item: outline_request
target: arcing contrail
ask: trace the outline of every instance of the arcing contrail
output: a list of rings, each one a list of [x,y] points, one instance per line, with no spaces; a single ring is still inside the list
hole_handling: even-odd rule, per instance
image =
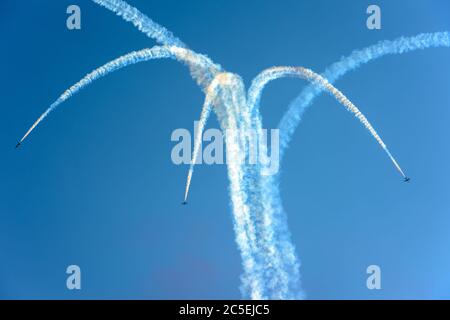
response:
[[[51,112],[61,104],[81,90],[89,85],[96,80],[107,75],[112,72],[132,64],[153,59],[167,58],[172,57],[170,51],[163,47],[155,47],[151,49],[146,49],[139,51],[135,51],[120,57],[94,70],[68,89],[54,102],[50,106],[33,124],[21,139],[19,143],[20,144],[24,141],[40,122],[46,118],[50,112]]]
[[[259,109],[259,102],[262,91],[268,82],[284,77],[299,77],[310,81],[315,88],[324,89],[332,95],[350,112],[358,119],[376,140],[385,151],[403,177],[406,177],[399,165],[388,149],[386,145],[373,127],[367,119],[355,105],[350,100],[331,84],[328,80],[309,69],[301,67],[272,67],[259,74],[253,81],[248,94],[250,107],[254,109],[257,113]]]
[[[246,175],[247,180],[244,184],[247,188],[247,194],[259,193],[259,197],[252,199],[249,205],[253,212],[258,212],[259,222],[255,222],[255,228],[260,239],[261,245],[260,249],[271,253],[266,264],[272,266],[272,273],[269,278],[272,283],[277,289],[273,291],[271,297],[285,298],[299,298],[303,295],[300,289],[299,265],[290,238],[284,212],[274,196],[274,178],[262,174],[265,168],[261,168],[251,174]],[[298,77],[308,81],[313,85],[325,89],[340,103],[349,111],[355,115],[382,147],[391,156],[384,143],[368,120],[350,100],[324,78],[311,70],[301,67],[272,67],[259,74],[253,81],[248,93],[248,103],[252,117],[253,125],[261,142],[262,131],[259,110],[259,101],[264,87],[271,81],[284,77]],[[259,144],[260,152],[266,153],[265,144]],[[279,276],[283,274],[288,274],[287,278]],[[392,158],[394,164],[398,167],[396,161]]]
[[[152,20],[147,16],[143,14],[136,8],[131,6],[124,1],[118,0],[92,0],[96,3],[106,8],[120,16],[126,21],[130,22],[139,30],[144,33],[149,37],[164,45],[180,47],[186,47],[184,43],[165,28]]]
[[[88,86],[95,81],[113,72],[133,64],[155,59],[170,58],[176,59],[188,65],[191,70],[191,74],[195,77],[199,84],[205,83],[205,77],[199,77],[200,73],[196,70],[201,69],[205,70],[204,74],[210,74],[212,75],[220,70],[220,66],[214,64],[205,56],[199,55],[191,52],[187,49],[175,47],[155,46],[155,47],[132,52],[113,60],[94,70],[68,89],[54,102],[50,106],[33,124],[19,142],[17,146],[19,146],[39,124],[43,120],[47,117],[49,113],[56,109],[60,105],[84,88]]]
[[[369,62],[387,55],[401,54],[421,49],[443,47],[450,47],[450,37],[449,32],[437,32],[435,33],[425,33],[410,37],[401,37],[392,41],[382,41],[376,44],[354,52],[350,55],[331,65],[322,75],[332,84],[348,72],[353,70]],[[281,140],[280,156],[283,156],[285,151],[289,144],[293,134],[300,121],[305,110],[311,105],[313,100],[322,92],[322,88],[310,85],[301,92],[290,104],[288,110],[283,116],[279,124]]]

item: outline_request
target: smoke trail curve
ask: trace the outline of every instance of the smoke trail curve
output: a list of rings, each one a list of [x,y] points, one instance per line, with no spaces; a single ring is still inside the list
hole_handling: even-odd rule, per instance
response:
[[[124,19],[125,21],[130,22],[140,31],[161,44],[171,46],[175,46],[185,48],[186,46],[181,40],[176,37],[168,30],[155,22],[136,8],[121,0],[92,0],[97,4],[108,9]]]
[[[260,251],[266,251],[264,265],[268,266],[265,272],[266,289],[272,287],[269,291],[270,298],[283,299],[304,299],[304,293],[301,289],[299,268],[300,264],[296,255],[287,224],[287,219],[281,205],[274,196],[274,184],[276,180],[272,177],[263,174],[265,167],[260,166],[246,168],[246,174],[244,182],[246,193],[257,195],[248,203],[253,213],[255,228],[260,240]],[[263,154],[268,153],[262,138],[262,120],[259,113],[259,101],[265,85],[271,81],[283,77],[298,77],[306,80],[317,86],[322,87],[332,95],[349,111],[356,115],[384,148],[384,144],[370,124],[354,104],[349,101],[340,91],[335,88],[325,79],[311,70],[300,67],[272,67],[260,73],[253,81],[248,93],[248,103],[252,117],[253,128],[257,131],[259,138],[259,149]]]
[[[409,37],[401,37],[394,40],[385,40],[371,46],[355,51],[350,55],[331,65],[327,68],[323,75],[330,83],[333,83],[350,71],[354,70],[359,67],[369,62],[387,55],[402,54],[422,49],[444,47],[450,47],[450,32],[436,32],[434,33],[424,33]],[[313,100],[322,92],[322,89],[309,85],[291,102],[287,110],[283,116],[279,124],[280,134],[280,157],[282,158],[292,138],[294,132],[301,120],[304,112],[311,105]]]
[[[301,67],[272,67],[261,72],[253,81],[248,93],[250,108],[252,108],[253,116],[259,116],[259,104],[262,92],[265,86],[271,81],[284,77],[299,77],[309,81],[316,89],[320,88],[325,90],[333,96],[341,104],[359,120],[383,149],[386,153],[402,176],[406,177],[398,163],[391,153],[382,139],[362,112],[340,91],[336,88],[325,78],[309,69]]]
[[[36,127],[41,122],[54,110],[60,105],[84,88],[88,86],[95,81],[113,72],[133,64],[156,59],[169,58],[175,59],[188,65],[191,70],[191,74],[195,77],[199,70],[208,70],[214,73],[219,71],[221,67],[214,64],[205,56],[194,53],[187,49],[175,47],[156,46],[154,47],[132,52],[122,56],[107,63],[91,72],[75,84],[68,89],[54,102],[50,106],[33,124],[21,139],[18,145],[22,143]],[[203,78],[198,82],[203,84]]]

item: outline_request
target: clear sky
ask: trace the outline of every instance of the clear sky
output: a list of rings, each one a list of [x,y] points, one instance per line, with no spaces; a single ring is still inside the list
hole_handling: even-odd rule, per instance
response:
[[[66,88],[99,65],[130,51],[153,46],[155,42],[108,11],[87,0],[67,1],[0,1],[1,52],[0,183],[0,298],[134,298],[155,299],[178,298],[239,298],[241,260],[234,239],[225,165],[200,166],[195,170],[189,206],[180,206],[188,166],[175,166],[171,160],[171,132],[179,127],[193,130],[193,121],[198,119],[204,97],[183,65],[173,61],[153,61],[131,66],[93,84],[51,114],[18,151],[13,147],[29,126]],[[349,74],[335,84],[364,111],[413,181],[405,185],[385,155],[360,124],[329,96],[321,96],[307,112],[282,163],[281,192],[294,242],[300,259],[303,286],[308,298],[323,299],[346,298],[450,298],[450,202],[449,198],[450,156],[448,145],[450,110],[450,49],[433,49],[380,59]],[[305,66],[320,72],[342,56],[379,41],[426,32],[450,31],[450,3],[445,0],[384,1],[342,0],[224,1],[134,0],[128,2],[173,32],[194,50],[206,54],[229,71],[240,74],[247,85],[263,69],[277,65]],[[263,95],[261,105],[265,128],[275,128],[288,104],[306,84],[302,81],[288,78],[269,85]],[[70,32],[66,27],[66,7],[78,3],[82,13],[82,30]],[[78,264],[82,271],[82,291],[66,290],[66,266]],[[366,266],[378,264],[382,271],[382,289],[374,292],[366,289]],[[376,2],[382,9],[382,29],[377,31],[366,29],[366,8]],[[214,116],[207,127],[219,127]]]

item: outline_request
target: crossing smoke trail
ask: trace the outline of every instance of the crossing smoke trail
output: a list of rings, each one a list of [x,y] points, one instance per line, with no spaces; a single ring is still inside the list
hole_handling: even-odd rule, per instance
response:
[[[115,13],[126,21],[131,23],[140,31],[156,41],[177,51],[176,54],[181,60],[189,62],[199,59],[203,60],[203,63],[199,63],[189,64],[192,76],[197,82],[203,88],[209,84],[217,73],[221,69],[219,65],[214,64],[210,59],[204,56],[187,49],[184,43],[165,28],[152,20],[146,15],[142,13],[136,8],[121,0],[91,0],[94,2]]]
[[[242,162],[241,156],[246,153],[246,138],[242,133],[247,132],[250,128],[249,115],[243,83],[239,76],[229,73],[224,73],[217,76],[219,82],[217,97],[214,101],[214,109],[225,137],[226,146],[228,175],[230,183],[230,193],[233,216],[233,224],[236,236],[236,241],[240,251],[243,262],[243,273],[241,277],[241,290],[243,297],[257,300],[270,298],[266,294],[265,283],[263,279],[264,266],[262,263],[261,253],[259,249],[259,239],[255,229],[252,213],[248,201],[248,195],[245,190],[243,181],[245,169],[245,163]]]
[[[398,168],[402,172],[396,161],[386,149],[386,146],[375,130],[366,118],[354,104],[337,89],[321,76],[309,69],[301,67],[272,67],[259,74],[253,81],[248,93],[248,103],[253,117],[259,117],[259,103],[262,91],[269,82],[284,77],[300,77],[310,82],[315,86],[324,88],[332,95],[349,111],[354,114],[378,142],[382,148],[386,150]],[[210,96],[219,82],[212,82],[206,96],[205,104],[202,111],[196,138],[193,156],[189,172],[184,200],[186,201],[188,193],[194,165],[196,164],[197,154],[200,147],[201,139],[204,127],[210,112]]]
[[[286,299],[299,299],[304,297],[300,284],[299,264],[287,225],[287,221],[280,202],[273,195],[275,181],[274,177],[264,174],[267,168],[261,166],[256,169],[247,168],[253,172],[247,175],[244,183],[248,194],[257,194],[258,196],[253,198],[250,205],[251,210],[261,218],[254,219],[257,232],[261,241],[260,249],[270,253],[265,256],[269,256],[265,264],[272,266],[265,272],[268,273],[267,279],[276,290],[271,290],[271,298]],[[253,80],[248,93],[248,103],[253,123],[253,128],[256,129],[259,143],[258,148],[263,154],[267,153],[265,143],[261,143],[262,139],[262,121],[259,111],[259,103],[263,89],[269,82],[284,77],[297,77],[307,80],[313,85],[326,90],[349,111],[355,115],[383,148],[386,146],[367,119],[353,103],[323,77],[306,68],[300,67],[272,67],[262,72]]]
[[[275,280],[277,298],[302,298],[303,294],[300,289],[299,263],[296,257],[294,248],[291,241],[284,213],[280,210],[281,206],[273,195],[274,178],[263,174],[265,168],[260,168],[253,173],[247,176],[248,181],[245,182],[249,194],[256,192],[259,196],[252,203],[252,211],[260,211],[261,223],[256,223],[255,227],[264,241],[261,249],[273,253],[269,263],[275,267],[269,277],[273,284]],[[259,112],[259,102],[262,91],[269,82],[282,77],[299,77],[307,80],[314,85],[325,89],[339,101],[348,111],[352,112],[371,133],[381,146],[385,147],[384,143],[366,118],[353,103],[348,100],[342,93],[321,76],[308,69],[300,67],[273,67],[262,72],[254,79],[248,93],[248,103],[252,114],[253,122],[261,141],[262,130],[261,125],[262,121]],[[263,143],[258,146],[266,154],[265,144]],[[290,277],[279,278],[284,271]],[[258,189],[253,188],[258,185]]]
[[[450,47],[450,37],[449,32],[437,32],[435,33],[424,33],[411,37],[403,37],[390,41],[386,40],[360,50],[355,51],[350,55],[331,65],[322,75],[332,84],[347,73],[369,62],[387,55],[402,54],[422,49],[444,47]],[[322,92],[322,88],[309,85],[290,103],[288,110],[283,116],[279,124],[280,132],[280,156],[283,156],[291,140],[296,128],[301,121],[304,111],[311,105],[313,100]]]
[[[232,195],[238,195],[244,192],[245,196],[236,196],[233,200],[241,212],[245,211],[240,220],[247,220],[248,227],[247,234],[251,233],[251,238],[246,241],[252,243],[253,259],[258,259],[266,267],[264,271],[254,270],[252,275],[253,279],[257,276],[257,281],[262,283],[257,290],[251,289],[253,296],[283,299],[298,298],[302,296],[299,283],[298,264],[294,249],[287,234],[287,225],[283,226],[277,217],[267,186],[271,180],[266,178],[258,181],[262,167],[252,168],[233,158],[229,163],[229,170],[233,171],[242,172],[243,177],[231,175]],[[255,101],[259,100],[258,92],[271,80],[284,76],[299,76],[319,86],[323,86],[340,102],[360,119],[371,132],[375,132],[375,137],[382,142],[368,121],[354,105],[338,90],[328,83],[326,79],[308,69],[297,67],[274,67],[263,72],[253,82],[250,90],[248,102],[237,103],[240,108],[236,108],[234,99],[230,100],[228,95],[240,98],[241,95],[236,93],[243,86],[235,75],[221,74],[215,78],[208,89],[194,144],[194,152],[187,180],[184,201],[186,201],[206,119],[211,107],[211,100],[217,95],[216,88],[228,88],[231,76],[236,86],[227,95],[223,95],[214,103],[225,105],[224,109],[228,110],[226,117],[230,120],[238,121],[238,124],[231,128],[231,132],[237,132],[245,140],[240,142],[228,139],[227,146],[238,145],[241,150],[238,154],[249,154],[245,148],[246,142],[243,133],[251,128],[256,128],[262,142],[261,123],[260,118],[252,119],[251,115],[254,110]],[[258,186],[263,189],[260,197],[248,199],[249,195],[258,192]],[[245,227],[237,227],[237,234],[243,234]],[[229,130],[231,126],[221,124],[223,130]],[[283,230],[283,235],[277,238],[275,237]],[[224,117],[218,113],[219,121]],[[264,149],[264,144],[260,144],[260,149]],[[235,179],[239,179],[240,183],[236,183]],[[245,206],[241,198],[245,199]]]
[[[143,14],[136,8],[121,0],[92,0],[96,3],[115,13],[126,21],[132,23],[137,29],[145,34],[149,37],[164,45],[173,46],[184,48],[186,45],[165,28],[152,20],[147,16]]]
[[[310,70],[302,67],[274,67],[264,71],[254,79],[248,93],[250,107],[252,108],[255,117],[259,115],[259,103],[262,91],[268,82],[284,77],[299,77],[307,80],[311,82],[315,89],[324,89],[334,96],[336,100],[340,103],[360,121],[385,151],[401,174],[405,177],[404,173],[394,158],[389,151],[381,138],[367,119],[355,105],[326,79]]]
[[[91,0],[95,3],[115,13],[126,21],[131,23],[140,31],[159,43],[177,50],[180,60],[187,61],[194,61],[199,58],[203,60],[204,64],[199,64],[197,63],[189,65],[193,77],[203,88],[209,84],[220,69],[220,66],[215,64],[210,60],[204,56],[187,49],[186,45],[178,38],[173,35],[170,31],[155,22],[146,15],[140,12],[137,8],[130,6],[127,2],[120,0]]]

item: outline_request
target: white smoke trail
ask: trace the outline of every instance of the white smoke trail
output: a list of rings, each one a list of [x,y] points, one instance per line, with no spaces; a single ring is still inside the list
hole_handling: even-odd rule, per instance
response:
[[[184,202],[186,202],[188,197],[192,176],[194,171],[194,167],[197,162],[199,152],[202,141],[203,134],[207,119],[209,118],[214,100],[216,99],[218,88],[227,83],[224,83],[224,78],[226,78],[226,73],[219,73],[213,80],[207,88],[205,94],[205,99],[198,124],[196,135],[194,139],[194,148],[191,162],[188,174],[186,185],[184,198]]]
[[[130,22],[140,31],[161,44],[169,46],[186,47],[184,43],[165,28],[152,20],[149,17],[142,13],[136,8],[121,0],[92,0],[96,3],[108,9],[124,19],[125,21]]]
[[[139,51],[134,51],[109,62],[91,72],[64,92],[56,101],[52,103],[48,109],[37,119],[22,138],[19,143],[22,143],[41,121],[43,121],[48,115],[51,112],[61,104],[70,98],[82,89],[86,87],[96,80],[109,74],[117,70],[136,63],[153,59],[168,58],[173,56],[170,51],[163,47],[155,47],[150,49],[146,49]]]
[[[248,93],[250,106],[253,110],[254,116],[258,116],[259,110],[259,103],[262,91],[269,82],[284,77],[299,77],[309,81],[314,88],[319,89],[324,89],[329,93],[350,112],[358,119],[376,140],[385,151],[399,172],[405,177],[405,175],[395,159],[389,151],[379,135],[367,119],[355,105],[340,91],[333,86],[328,80],[309,69],[301,67],[272,67],[259,74],[253,81]]]
[[[266,254],[260,250],[259,238],[255,228],[251,210],[248,204],[248,195],[244,187],[245,165],[242,161],[242,155],[247,153],[245,132],[249,132],[250,116],[243,83],[239,76],[228,73],[222,73],[217,76],[217,98],[213,100],[214,110],[217,116],[222,130],[225,134],[228,172],[230,184],[230,192],[236,241],[241,254],[244,272],[241,278],[242,282],[241,291],[244,298],[259,299],[271,298],[267,295],[267,281],[263,280],[265,266],[262,255]]]
[[[218,74],[221,72],[222,68],[219,64],[214,63],[210,58],[205,55],[197,53],[191,50],[184,48],[173,46],[167,47],[177,60],[184,63],[189,67],[192,77],[207,95],[207,89],[210,84],[216,76]]]
[[[200,148],[202,141],[203,131],[210,114],[212,106],[211,105],[211,98],[209,93],[207,93],[198,124],[196,135],[194,139],[194,148],[191,163],[189,168],[184,197],[184,202],[186,202],[188,197],[190,186],[191,181],[195,165],[197,161]]]
[[[285,217],[279,204],[273,196],[273,186],[275,182],[274,178],[261,175],[265,168],[259,167],[251,173],[246,175],[245,185],[249,194],[256,193],[260,196],[253,199],[249,205],[253,212],[258,212],[261,217],[255,227],[262,243],[260,250],[266,250],[266,265],[273,266],[267,277],[276,289],[272,291],[271,298],[302,298],[303,294],[300,288],[299,264],[290,237]],[[266,153],[266,147],[262,142],[262,121],[259,112],[259,103],[262,91],[269,82],[282,77],[299,77],[310,82],[314,85],[325,89],[360,120],[372,134],[382,147],[386,146],[368,121],[355,105],[351,102],[337,89],[321,76],[308,69],[300,67],[272,67],[259,74],[253,81],[248,93],[248,103],[252,116],[253,126],[256,130],[259,137],[259,152]]]
[[[376,44],[354,52],[350,55],[331,65],[322,75],[332,84],[348,72],[353,70],[369,62],[387,55],[401,54],[427,48],[450,47],[450,37],[449,32],[437,32],[435,33],[425,33],[410,37],[401,37],[392,41],[382,41]],[[303,90],[298,97],[291,102],[279,125],[281,138],[280,157],[284,156],[284,152],[287,148],[295,130],[302,118],[304,111],[311,105],[313,100],[322,92],[322,88],[310,85]],[[390,154],[389,150],[386,151]],[[401,171],[400,167],[397,168]]]
[[[168,58],[172,58],[184,63],[191,69],[192,76],[201,84],[205,83],[205,78],[200,76],[200,70],[205,70],[205,74],[209,73],[214,74],[220,70],[220,66],[214,64],[205,56],[194,53],[187,49],[175,47],[166,47],[157,46],[138,51],[134,51],[111,61],[100,67],[94,70],[68,89],[54,102],[50,106],[33,124],[19,142],[19,146],[23,142],[36,127],[41,122],[54,110],[60,105],[84,88],[88,86],[97,80],[113,72],[133,64],[156,59]]]
[[[186,45],[179,39],[173,35],[170,31],[155,22],[136,8],[121,0],[92,0],[96,3],[115,13],[126,21],[132,23],[137,29],[158,42],[173,49],[175,54],[183,61],[196,61],[193,63],[189,64],[192,76],[203,89],[212,81],[216,74],[220,71],[221,67],[215,64],[208,58],[193,51],[186,49]],[[202,68],[198,68],[198,66],[202,66]]]
[[[282,298],[292,298],[288,291],[290,275],[282,268],[286,265],[278,261],[285,259],[278,254],[274,245],[270,246],[265,236],[271,233],[266,230],[271,227],[265,223],[264,228],[258,227],[261,210],[255,210],[262,199],[255,199],[249,191],[251,186],[246,186],[247,176],[256,174],[253,167],[243,162],[243,155],[248,154],[247,134],[253,126],[248,103],[245,98],[244,86],[241,79],[236,75],[228,73],[222,73],[217,75],[207,90],[207,95],[198,128],[194,145],[194,154],[188,176],[185,195],[186,201],[194,165],[195,165],[206,117],[213,105],[222,129],[225,133],[227,152],[227,161],[234,226],[237,244],[243,260],[243,272],[241,290],[244,297],[255,299]]]

